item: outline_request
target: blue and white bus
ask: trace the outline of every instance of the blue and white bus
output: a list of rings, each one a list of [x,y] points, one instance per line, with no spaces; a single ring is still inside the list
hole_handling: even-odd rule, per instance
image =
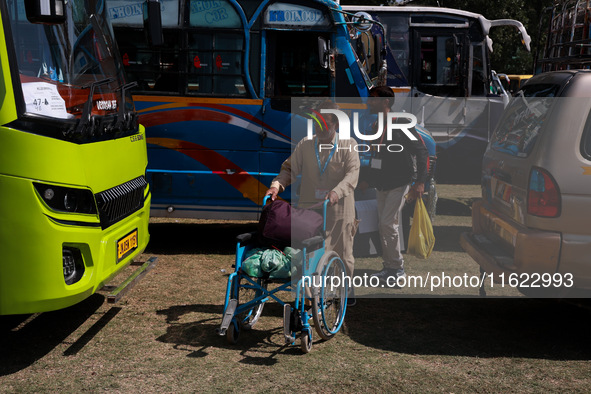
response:
[[[466,11],[440,7],[376,6],[355,5],[341,7],[349,13],[365,12],[368,19],[378,22],[366,33],[357,33],[354,42],[360,59],[372,79],[377,78],[383,60],[387,61],[387,84],[395,89],[398,106],[416,115],[433,135],[437,145],[437,177],[439,181],[470,181],[479,182],[481,164],[485,148],[503,110],[509,99],[490,64],[490,56],[493,49],[493,43],[489,36],[490,29],[506,26],[516,29],[525,48],[529,51],[531,40],[523,25],[518,21],[509,19],[489,20],[482,15]],[[382,53],[384,44],[387,49]]]
[[[221,0],[213,1],[191,0],[161,0],[164,45],[157,47],[147,45],[142,16],[142,3],[134,0],[108,0],[108,7],[123,60],[129,79],[139,82],[133,98],[142,124],[146,126],[148,147],[148,179],[152,189],[152,216],[187,217],[213,219],[258,219],[263,196],[293,147],[305,134],[305,125],[297,130],[291,128],[291,99],[295,97],[366,97],[372,84],[351,46],[348,26],[338,4],[328,0]]]

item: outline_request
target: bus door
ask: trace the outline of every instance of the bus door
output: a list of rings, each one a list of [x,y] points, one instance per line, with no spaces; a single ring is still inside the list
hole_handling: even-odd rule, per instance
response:
[[[283,161],[290,155],[293,148],[306,135],[305,121],[302,117],[302,127],[292,127],[292,116],[291,99],[295,97],[331,97],[333,92],[330,68],[323,68],[319,56],[318,43],[320,38],[327,42],[331,41],[331,32],[326,30],[332,26],[327,10],[289,3],[278,2],[270,5],[264,12],[262,39],[262,69],[263,123],[268,129],[262,134],[261,173],[261,182],[266,185],[270,184],[274,174],[278,172]]]
[[[467,85],[469,43],[466,33],[458,29],[432,28],[413,28],[413,63],[411,72],[413,81],[412,92],[412,110],[432,133],[437,144],[442,147],[453,138],[457,128],[465,125],[467,112],[466,107],[466,98],[468,94],[468,83]]]
[[[295,31],[267,31],[266,38],[267,47],[265,89],[265,100],[264,117],[267,123],[276,124],[284,124],[289,127],[289,121],[291,117],[291,99],[295,97],[332,97],[330,70],[321,66],[318,54],[318,37],[322,38],[328,42],[330,37],[326,33]],[[292,130],[290,137],[293,143],[297,143],[305,134],[302,130]],[[272,147],[277,146],[277,141],[267,138],[263,142],[263,147]],[[286,46],[285,42],[291,42],[290,46]]]

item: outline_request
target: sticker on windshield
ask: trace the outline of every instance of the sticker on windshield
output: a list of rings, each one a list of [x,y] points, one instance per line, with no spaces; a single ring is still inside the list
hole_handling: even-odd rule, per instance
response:
[[[97,109],[105,111],[106,110],[116,110],[117,108],[117,101],[115,100],[98,100],[96,103]]]
[[[50,117],[66,119],[75,117],[68,113],[66,109],[65,101],[60,95],[55,84],[44,82],[32,82],[28,83],[23,83],[22,86],[26,108],[26,112]]]

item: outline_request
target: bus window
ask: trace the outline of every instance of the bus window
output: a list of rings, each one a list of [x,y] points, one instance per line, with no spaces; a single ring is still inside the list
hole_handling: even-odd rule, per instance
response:
[[[180,77],[179,60],[179,36],[177,32],[164,30],[164,45],[161,49],[151,52],[150,64],[153,68],[154,76],[154,83],[153,90],[161,92],[178,94],[179,90]]]
[[[17,47],[20,64],[20,73],[24,75],[36,77],[42,69],[43,63],[46,57],[50,57],[53,64],[57,59],[53,56],[55,52],[50,50],[50,45],[46,40],[42,43],[38,33],[37,26],[27,23],[15,23],[15,32],[14,36],[17,41],[16,47]]]
[[[437,79],[437,56],[435,42],[434,37],[421,37],[421,45],[420,49],[421,55],[421,69],[420,80],[423,84],[427,83],[431,84],[436,83]]]
[[[406,78],[409,74],[409,58],[410,50],[409,46],[410,42],[409,35],[409,18],[404,16],[397,16],[383,15],[379,18],[384,21],[385,26],[387,26],[387,31],[388,43],[389,45],[395,60],[402,73]]]
[[[469,88],[469,96],[483,96],[488,93],[486,89],[487,79],[486,77],[485,48],[483,43],[471,44],[471,51],[470,58],[472,59],[471,70],[471,78]]]
[[[241,33],[213,33],[205,34],[201,31],[188,33],[188,58],[189,70],[187,75],[188,79],[187,94],[212,94],[226,96],[246,95],[246,91],[243,80],[241,63],[242,59],[243,37]]]
[[[416,38],[419,44],[417,55],[418,64],[415,68],[415,72],[418,74],[415,80],[421,91],[429,94],[441,96],[461,97],[466,96],[462,89],[460,77],[461,51],[461,41],[464,35],[452,34],[443,34],[437,35],[433,32],[417,33]]]
[[[179,62],[179,50],[180,36],[176,30],[164,29],[164,44],[163,48],[149,47],[143,30],[137,29],[128,29],[125,34],[119,36],[118,42],[122,53],[123,62],[126,67],[126,71],[130,79],[138,82],[138,86],[137,90],[145,92],[158,92],[172,94],[179,94],[180,75]]]
[[[252,82],[252,84],[257,95],[261,96],[262,94],[260,85],[261,59],[261,36],[260,31],[251,31],[250,38],[250,47],[248,59],[249,63],[249,76]]]
[[[188,47],[187,53],[188,57],[187,94],[205,94],[219,96],[243,96],[247,94],[243,76],[242,60],[244,45],[244,34],[241,29],[242,21],[237,11],[229,1],[214,1],[190,0],[189,5],[189,16]]]
[[[314,96],[328,96],[330,92],[330,71],[321,67],[318,56],[317,45],[319,33],[315,32],[302,32],[268,31],[267,36],[267,61],[268,71],[266,85],[266,96],[271,97]],[[289,46],[285,45],[286,42],[292,43]]]

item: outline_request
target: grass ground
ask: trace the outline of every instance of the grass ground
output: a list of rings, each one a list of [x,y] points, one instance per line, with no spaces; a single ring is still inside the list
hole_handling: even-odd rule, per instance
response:
[[[554,300],[538,300],[521,297],[512,289],[488,288],[488,298],[465,298],[477,294],[477,289],[462,289],[463,294],[425,299],[425,290],[403,289],[388,298],[360,298],[356,306],[348,310],[343,330],[330,341],[315,340],[311,354],[302,355],[298,346],[283,345],[281,309],[274,302],[266,306],[259,324],[252,331],[243,333],[238,344],[231,346],[214,332],[220,323],[226,280],[234,258],[234,236],[253,229],[253,223],[222,223],[182,220],[178,222],[154,219],[151,224],[152,242],[143,257],[158,256],[157,266],[115,307],[105,303],[103,294],[96,294],[80,304],[65,310],[30,316],[0,317],[0,392],[194,392],[239,391],[254,392],[287,391],[340,392],[346,391],[455,392],[497,392],[588,391],[591,384],[591,348],[588,334],[591,318],[588,309]],[[407,272],[420,275],[435,272],[479,274],[477,266],[459,247],[458,235],[469,229],[471,201],[480,194],[476,186],[443,186],[439,188],[440,200],[435,226],[436,249],[428,260],[407,259]],[[358,268],[367,272],[378,270],[381,262],[376,258],[358,259]]]

